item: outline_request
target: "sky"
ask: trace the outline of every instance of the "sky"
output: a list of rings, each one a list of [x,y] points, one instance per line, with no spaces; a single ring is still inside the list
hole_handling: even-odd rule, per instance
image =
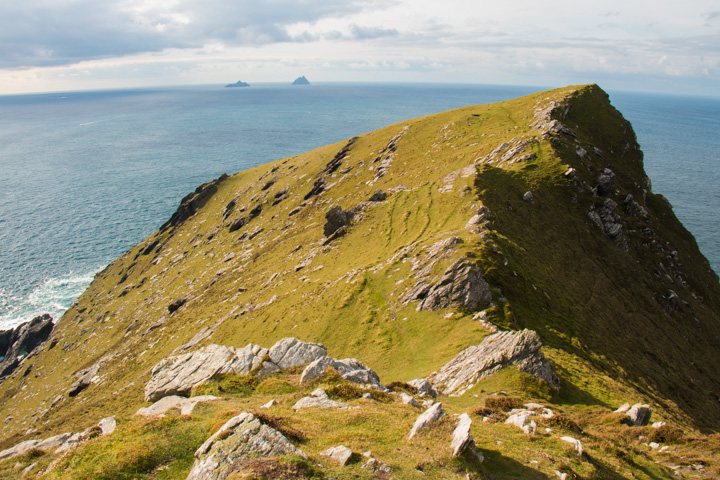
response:
[[[596,82],[606,89],[720,96],[720,3],[716,0],[605,0],[601,2],[554,0],[63,0],[0,0],[0,94],[197,84],[288,82],[303,74],[312,82],[426,82],[527,85],[551,87]]]

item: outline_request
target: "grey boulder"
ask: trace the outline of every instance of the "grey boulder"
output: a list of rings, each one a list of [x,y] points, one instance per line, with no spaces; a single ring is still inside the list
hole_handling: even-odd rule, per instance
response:
[[[419,431],[426,428],[439,420],[445,413],[441,403],[435,403],[416,419],[409,435],[409,438],[413,438]]]
[[[323,356],[315,360],[306,367],[302,373],[300,381],[302,383],[310,381],[324,374],[327,369],[336,369],[344,379],[360,384],[369,384],[384,390],[385,388],[381,383],[377,374],[371,369],[363,365],[359,360],[351,358],[339,360],[327,356]]]

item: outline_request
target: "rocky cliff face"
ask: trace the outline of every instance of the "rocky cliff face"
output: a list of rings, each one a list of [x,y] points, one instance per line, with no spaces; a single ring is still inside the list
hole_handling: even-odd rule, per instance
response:
[[[608,407],[640,399],[680,426],[713,431],[720,421],[720,383],[714,373],[720,365],[720,284],[690,235],[675,218],[666,199],[651,192],[633,130],[596,85],[543,92],[500,104],[468,107],[398,124],[347,141],[205,183],[183,200],[177,212],[160,230],[108,266],[61,319],[49,342],[0,385],[1,448],[66,431],[83,431],[111,413],[129,418],[144,404],[145,387],[158,366],[186,368],[168,361],[218,349],[241,368],[218,366],[214,374],[246,375],[279,363],[260,347],[287,337],[323,344],[331,354],[368,365],[387,383],[426,378],[445,395],[463,394],[443,406],[459,413],[470,399],[520,387],[532,400],[539,395],[565,405]],[[523,429],[533,432],[531,412],[516,416]],[[344,368],[325,355],[324,366]],[[503,349],[492,349],[493,338],[503,339]],[[465,419],[460,432],[469,435],[470,427]]]

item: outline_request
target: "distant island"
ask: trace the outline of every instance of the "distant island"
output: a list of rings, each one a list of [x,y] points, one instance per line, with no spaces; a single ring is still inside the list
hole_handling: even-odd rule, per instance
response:
[[[310,83],[306,78],[305,76],[300,76],[302,77],[298,77],[292,84],[293,85],[310,85]]]
[[[240,87],[250,87],[250,84],[247,83],[242,81],[238,81],[235,83],[226,85],[225,88]]]

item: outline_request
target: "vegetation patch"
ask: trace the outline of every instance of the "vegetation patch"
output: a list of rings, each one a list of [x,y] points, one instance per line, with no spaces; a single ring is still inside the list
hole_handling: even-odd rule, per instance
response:
[[[509,411],[516,408],[523,408],[523,402],[521,398],[515,397],[494,396],[490,396],[485,398],[484,402],[486,407],[490,409],[505,412]]]
[[[287,418],[273,415],[266,412],[254,411],[253,415],[259,419],[264,424],[277,430],[290,440],[301,443],[307,441],[307,435],[302,431],[292,426]]]
[[[229,395],[236,396],[251,396],[259,382],[258,378],[252,375],[222,374],[214,377],[202,384],[192,389],[191,396],[212,395],[220,397]]]

